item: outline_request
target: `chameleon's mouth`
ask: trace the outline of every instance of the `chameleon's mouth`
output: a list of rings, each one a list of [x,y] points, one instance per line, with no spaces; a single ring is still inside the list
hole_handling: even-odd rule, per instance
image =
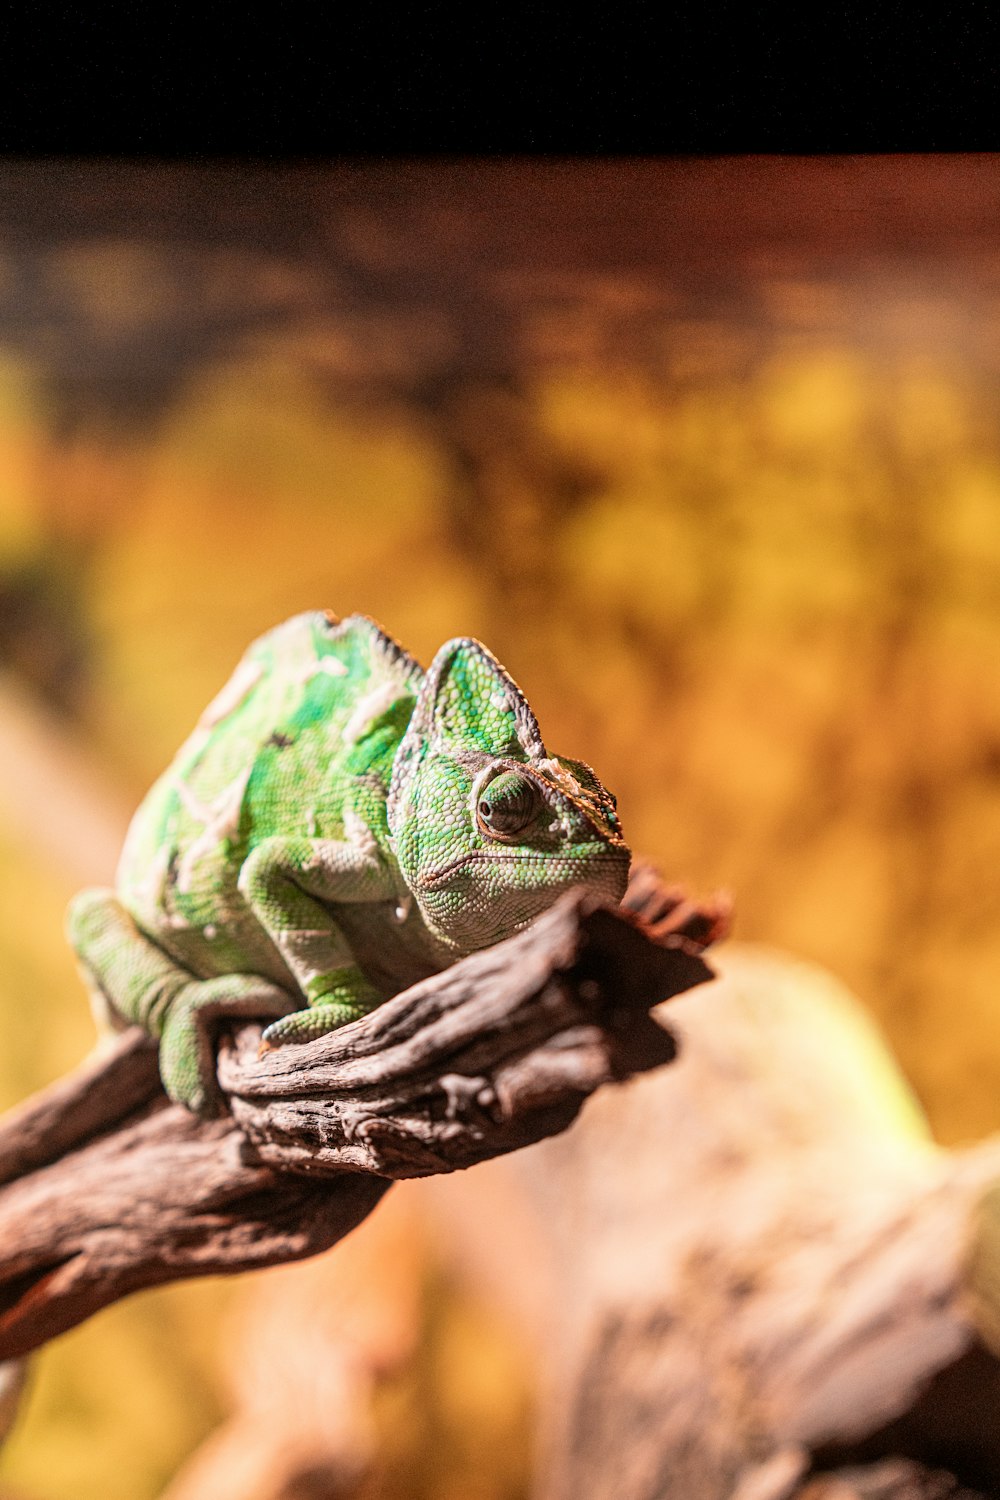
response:
[[[421,888],[433,890],[465,866],[479,862],[525,864],[538,863],[552,865],[554,856],[543,853],[523,853],[506,850],[484,850],[469,851],[421,878],[417,883]],[[560,878],[549,883],[568,887],[575,884],[585,884],[591,872],[596,868],[621,868],[622,860],[619,855],[602,854],[587,858],[581,858],[581,870],[572,872],[569,878]]]

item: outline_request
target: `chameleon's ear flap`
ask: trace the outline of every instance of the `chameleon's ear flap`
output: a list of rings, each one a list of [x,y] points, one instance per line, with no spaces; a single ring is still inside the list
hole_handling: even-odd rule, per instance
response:
[[[492,654],[477,640],[460,637],[443,645],[436,655],[419,694],[409,731],[454,748],[484,752],[490,755],[532,759],[547,757],[537,722],[519,688]]]

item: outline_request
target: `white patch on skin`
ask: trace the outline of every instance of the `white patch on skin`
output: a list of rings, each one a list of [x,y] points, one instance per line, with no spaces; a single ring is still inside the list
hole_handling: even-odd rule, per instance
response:
[[[590,820],[599,819],[594,825],[600,829],[603,825],[602,815],[592,795],[583,788],[576,778],[553,758],[537,761],[537,766],[558,789]],[[571,834],[570,816],[564,811],[559,821],[567,836]]]
[[[320,657],[314,657],[288,673],[288,680],[303,685],[311,680],[318,674],[322,673],[332,677],[342,677],[348,675],[348,667],[338,658],[332,655],[324,655]]]
[[[397,903],[393,913],[395,921],[402,923],[406,921],[412,909],[413,903],[413,898],[411,893]]]
[[[198,721],[198,729],[211,729],[237,709],[245,700],[264,674],[263,662],[252,660],[243,660],[238,665],[232,676],[204,711]]]
[[[319,658],[311,675],[314,675],[319,672],[338,677],[348,675],[348,666],[337,657],[328,654]]]
[[[400,697],[399,685],[391,681],[383,681],[370,689],[358,702],[342,732],[342,738],[345,744],[353,744],[364,734],[374,720],[389,709]]]
[[[531,760],[537,762],[542,768],[552,763],[545,758],[546,752],[537,727],[531,729],[522,721],[518,726],[518,736],[520,744]]]
[[[174,784],[184,808],[192,818],[204,824],[204,831],[189,845],[178,866],[177,890],[186,894],[190,889],[195,869],[202,858],[213,851],[224,839],[233,836],[237,831],[243,797],[253,768],[250,764],[206,806],[186,783],[179,778],[174,778]]]
[[[379,854],[377,842],[371,830],[353,808],[349,806],[345,809],[344,818],[345,837],[350,844],[368,857],[377,859]]]
[[[510,706],[506,694],[498,692],[491,696],[491,703],[498,711],[510,711]]]
[[[349,967],[353,962],[353,957],[338,928],[333,927],[324,930],[288,929],[275,933],[275,941],[299,985],[304,989],[314,979],[340,969]]]
[[[306,829],[307,835],[314,838],[318,836],[318,826],[317,811],[315,807],[310,809],[307,816]]]
[[[537,761],[537,769],[544,773],[553,783],[564,790],[573,798],[582,796],[582,790],[576,780],[556,759],[549,757]]]
[[[138,887],[139,898],[152,909],[164,911],[171,855],[170,843],[164,843],[158,850],[148,866],[147,872]]]
[[[176,757],[178,762],[191,766],[195,764],[205,746],[210,743],[213,737],[213,731],[210,727],[199,722],[183,744]]]

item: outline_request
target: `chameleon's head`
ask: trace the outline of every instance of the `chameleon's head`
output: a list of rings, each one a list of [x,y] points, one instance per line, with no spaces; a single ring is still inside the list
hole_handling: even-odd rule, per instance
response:
[[[587,765],[547,754],[535,718],[518,687],[495,659],[477,640],[455,639],[440,649],[424,681],[408,729],[395,758],[388,810],[390,831],[399,867],[428,927],[456,957],[487,946],[523,928],[569,887],[582,885],[614,904],[625,893],[630,857],[617,817],[614,799]]]

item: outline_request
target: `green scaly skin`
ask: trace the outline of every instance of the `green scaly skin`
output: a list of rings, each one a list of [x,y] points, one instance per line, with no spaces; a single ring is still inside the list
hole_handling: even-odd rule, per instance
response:
[[[582,884],[613,903],[624,894],[630,860],[611,797],[587,765],[548,755],[524,696],[492,655],[474,639],[455,639],[441,648],[427,672],[368,618],[314,612],[295,617],[256,640],[132,820],[113,891],[83,891],[70,907],[69,932],[99,1015],[116,1025],[139,1023],[160,1039],[160,1069],[169,1096],[204,1114],[218,1109],[212,1032],[225,1016],[268,1017],[267,1045],[306,1041],[362,1016],[398,990],[523,928],[568,888]]]

